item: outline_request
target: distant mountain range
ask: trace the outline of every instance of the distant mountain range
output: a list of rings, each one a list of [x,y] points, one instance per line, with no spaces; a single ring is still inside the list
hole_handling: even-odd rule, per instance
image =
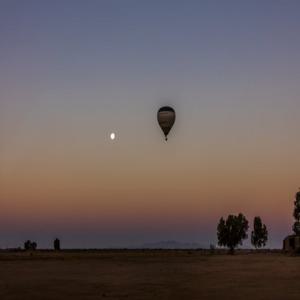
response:
[[[202,248],[202,249],[207,248],[209,247],[197,243],[181,242],[170,240],[168,241],[162,241],[151,243],[146,243],[136,247],[132,247],[132,248],[143,249],[197,249]]]

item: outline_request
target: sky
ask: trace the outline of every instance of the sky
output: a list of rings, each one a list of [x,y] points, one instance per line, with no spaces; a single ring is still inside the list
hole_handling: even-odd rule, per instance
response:
[[[31,1],[1,0],[0,5],[0,248],[22,246],[26,239],[36,240],[39,247],[52,247],[53,238],[59,237],[63,247],[123,247],[164,240],[175,240],[181,242],[196,242],[204,246],[217,243],[216,228],[220,217],[242,212],[250,222],[250,233],[254,216],[260,216],[269,229],[269,247],[281,247],[283,238],[292,231],[292,213],[294,196],[300,185],[299,131],[300,87],[300,1],[283,1],[154,1],[135,0],[79,1],[75,0]],[[164,105],[171,105],[176,111],[176,121],[166,143],[156,119],[157,110]],[[110,132],[116,132],[116,140],[110,141]]]

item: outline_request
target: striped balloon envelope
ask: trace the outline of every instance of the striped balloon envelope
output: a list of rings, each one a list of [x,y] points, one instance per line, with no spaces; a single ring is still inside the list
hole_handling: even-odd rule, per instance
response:
[[[174,124],[176,116],[175,111],[172,107],[166,106],[159,108],[157,115],[157,118],[159,125],[161,128],[165,136],[165,140],[167,141],[168,139],[167,137]]]

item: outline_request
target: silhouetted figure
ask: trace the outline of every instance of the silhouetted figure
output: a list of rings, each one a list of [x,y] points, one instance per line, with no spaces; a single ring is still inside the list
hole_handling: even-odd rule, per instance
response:
[[[60,249],[60,241],[57,237],[54,241],[54,250],[59,251]]]

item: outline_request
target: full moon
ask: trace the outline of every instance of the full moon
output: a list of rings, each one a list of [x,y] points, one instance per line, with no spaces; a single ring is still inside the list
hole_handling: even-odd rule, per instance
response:
[[[116,134],[115,133],[111,133],[110,135],[110,139],[113,140],[116,138]]]

